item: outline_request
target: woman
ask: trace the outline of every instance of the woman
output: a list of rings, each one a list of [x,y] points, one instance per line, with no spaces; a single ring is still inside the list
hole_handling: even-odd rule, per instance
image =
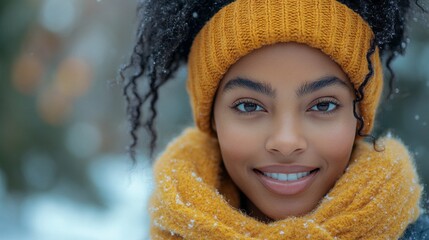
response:
[[[301,0],[279,1],[237,0],[209,2],[175,2],[149,1],[142,4],[144,15],[132,61],[128,67],[139,66],[139,71],[129,78],[124,90],[128,103],[134,134],[140,125],[140,107],[146,100],[151,99],[152,115],[144,124],[153,132],[152,150],[156,136],[153,127],[158,88],[167,81],[182,62],[188,61],[188,88],[197,128],[188,129],[169,146],[154,166],[157,187],[151,200],[152,239],[336,239],[385,239],[412,238],[423,239],[429,235],[429,221],[420,209],[421,187],[410,156],[401,142],[392,138],[374,139],[370,134],[381,93],[383,81],[381,55],[391,59],[398,53],[404,53],[403,45],[405,19],[410,3],[405,1],[378,3],[367,1]],[[150,90],[141,97],[135,89],[138,77],[148,74]],[[373,138],[373,145],[363,142],[363,137]]]

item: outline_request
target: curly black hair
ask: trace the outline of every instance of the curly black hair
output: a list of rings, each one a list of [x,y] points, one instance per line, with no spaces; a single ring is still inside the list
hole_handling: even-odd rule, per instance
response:
[[[160,87],[172,78],[179,66],[186,64],[191,45],[195,37],[209,19],[224,6],[234,1],[233,0],[143,0],[139,3],[137,11],[139,16],[137,38],[129,62],[120,68],[120,75],[124,82],[123,91],[127,105],[127,112],[131,126],[130,131],[132,141],[129,147],[129,152],[133,160],[135,159],[135,150],[138,140],[137,131],[143,126],[148,132],[151,138],[150,145],[150,152],[151,158],[156,146],[157,134],[154,126],[157,113],[156,105],[158,98],[158,91]],[[405,33],[408,15],[412,6],[410,1],[404,0],[377,1],[373,0],[337,0],[359,14],[370,26],[375,34],[375,38],[371,41],[371,47],[367,54],[369,72],[362,84],[355,91],[354,114],[359,123],[358,135],[371,138],[375,144],[375,138],[371,135],[366,135],[362,133],[364,122],[363,118],[356,112],[356,105],[364,99],[364,88],[373,75],[373,68],[370,58],[378,45],[380,54],[385,61],[385,65],[390,74],[389,76],[390,96],[392,91],[395,75],[390,65],[396,56],[404,54],[407,44]],[[142,109],[145,103],[149,103],[150,115],[143,119]],[[140,84],[147,84],[145,93],[140,91]],[[417,0],[413,4],[425,11]]]

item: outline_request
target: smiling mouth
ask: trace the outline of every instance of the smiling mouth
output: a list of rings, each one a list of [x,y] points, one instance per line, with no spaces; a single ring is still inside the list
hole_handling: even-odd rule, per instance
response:
[[[254,171],[267,177],[280,181],[295,181],[305,177],[319,170],[319,168],[316,168],[310,171],[290,173],[282,173],[268,172],[264,172],[260,170],[256,169],[254,169]]]
[[[318,174],[320,168],[316,168],[306,172],[303,168],[300,172],[292,172],[288,173],[280,172],[268,172],[262,171],[258,169],[253,169],[257,175],[260,182],[269,190],[277,194],[284,195],[292,195],[297,194],[304,191],[310,186]]]
[[[287,174],[283,173],[273,173],[259,172],[266,176],[279,181],[295,181],[305,177],[318,170],[319,169],[314,169],[314,170],[306,172],[300,172]]]

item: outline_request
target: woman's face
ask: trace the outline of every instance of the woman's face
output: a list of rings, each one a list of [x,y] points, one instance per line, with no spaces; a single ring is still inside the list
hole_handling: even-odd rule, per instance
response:
[[[338,65],[322,52],[309,46],[296,43],[279,43],[256,50],[245,56],[231,66],[220,83],[214,105],[213,128],[217,134],[225,167],[230,176],[246,197],[243,206],[251,216],[264,220],[279,220],[291,216],[300,216],[312,211],[333,186],[338,178],[342,175],[349,161],[356,133],[356,120],[353,114],[353,103],[354,95],[347,76]]]

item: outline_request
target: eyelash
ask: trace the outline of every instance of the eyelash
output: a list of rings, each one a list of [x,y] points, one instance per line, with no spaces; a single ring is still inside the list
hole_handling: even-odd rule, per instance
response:
[[[338,101],[331,99],[318,99],[309,109],[308,111],[313,112],[318,112],[322,114],[327,114],[325,115],[331,114],[337,111],[339,107],[341,107],[340,103]],[[260,112],[261,110],[245,112],[238,109],[238,107],[242,104],[255,104],[257,108],[258,107],[262,108],[265,112],[265,108],[263,107],[255,101],[247,99],[240,99],[232,104],[231,108],[235,111],[240,114],[252,114],[256,112]],[[334,104],[335,106],[336,107],[332,110],[328,111],[324,111],[310,110],[314,107],[322,103],[329,104]]]
[[[262,108],[264,112],[265,110],[265,108],[260,105],[262,104],[260,104],[255,101],[247,99],[240,99],[232,104],[231,108],[235,111],[240,114],[252,114],[256,112],[260,112],[261,110],[245,112],[238,109],[238,106],[242,104],[255,104],[256,106]]]
[[[341,107],[340,103],[338,101],[331,99],[325,99],[321,98],[323,99],[317,99],[316,103],[313,104],[309,109],[310,112],[318,112],[322,114],[327,114],[325,115],[331,114],[337,111],[339,107]],[[322,103],[329,104],[334,104],[335,106],[336,107],[332,110],[328,111],[324,111],[310,110],[314,107]]]

